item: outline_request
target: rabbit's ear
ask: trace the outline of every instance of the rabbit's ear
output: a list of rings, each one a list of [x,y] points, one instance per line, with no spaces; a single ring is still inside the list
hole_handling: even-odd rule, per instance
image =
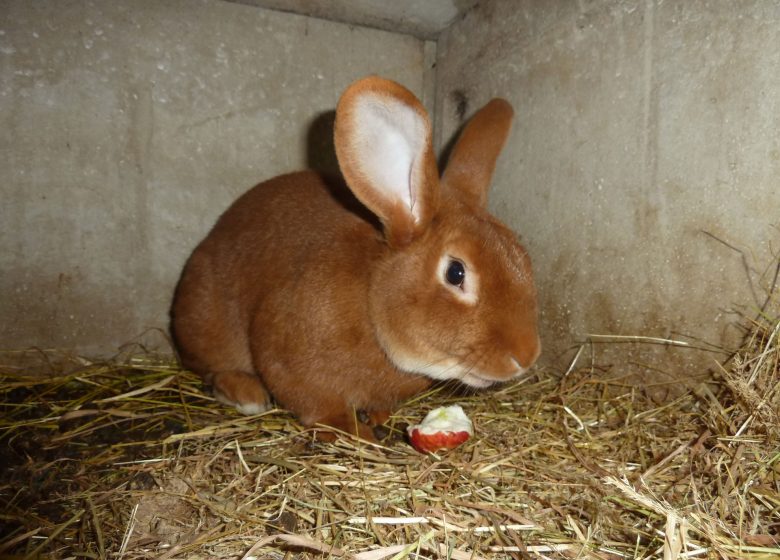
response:
[[[438,205],[439,184],[438,173],[432,147],[431,128],[427,113],[417,98],[404,87],[394,82],[376,77],[369,77],[354,83],[343,94],[337,106],[335,128],[335,146],[340,167],[349,187],[360,201],[380,219],[385,229],[385,234],[391,246],[403,246],[415,239],[427,228]]]
[[[484,209],[487,202],[487,196],[497,159],[508,137],[511,127],[514,112],[511,105],[504,99],[497,98],[492,100],[474,115],[465,127],[453,149],[441,180],[445,188],[451,188],[459,192],[462,199],[470,204]]]

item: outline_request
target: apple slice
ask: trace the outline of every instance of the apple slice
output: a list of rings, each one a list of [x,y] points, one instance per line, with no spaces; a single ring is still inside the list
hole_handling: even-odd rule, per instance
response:
[[[428,413],[421,424],[409,426],[407,430],[412,446],[421,453],[433,452],[437,450],[455,448],[467,440],[473,433],[473,424],[458,404],[452,406],[436,408]]]

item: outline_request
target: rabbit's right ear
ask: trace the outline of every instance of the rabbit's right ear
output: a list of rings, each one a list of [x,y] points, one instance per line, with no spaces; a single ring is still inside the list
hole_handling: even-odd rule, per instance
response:
[[[441,179],[446,188],[454,189],[460,194],[461,199],[473,206],[484,209],[487,204],[487,196],[496,163],[509,135],[514,114],[513,108],[507,100],[496,98],[488,103],[471,118],[458,139],[454,147]]]
[[[334,142],[340,167],[348,185],[357,198],[380,219],[384,227],[386,237],[391,246],[402,246],[411,242],[427,228],[438,206],[439,186],[438,172],[433,152],[431,126],[426,112],[419,100],[408,90],[399,84],[377,77],[369,77],[353,83],[344,93],[337,105]]]

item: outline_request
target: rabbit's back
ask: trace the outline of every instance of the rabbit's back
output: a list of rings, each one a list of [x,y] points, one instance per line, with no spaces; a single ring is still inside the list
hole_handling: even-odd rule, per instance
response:
[[[365,375],[371,370],[375,376],[400,376],[396,383],[408,384],[407,375],[395,371],[376,342],[366,309],[371,271],[375,260],[380,259],[386,250],[379,231],[350,196],[315,173],[305,172],[278,177],[255,187],[236,200],[193,253],[182,275],[172,309],[173,330],[183,364],[209,381],[214,372],[231,371],[251,372],[261,377],[264,384],[282,405],[297,412],[318,408],[312,405],[311,395],[328,392],[350,396],[349,400],[368,409],[375,402],[384,408],[397,398],[392,379],[379,384]],[[322,373],[346,358],[338,379]]]
[[[212,230],[193,253],[182,277],[182,284],[188,284],[188,278],[203,278],[212,297],[222,297],[233,306],[243,328],[248,328],[252,311],[263,305],[264,300],[282,291],[286,299],[303,276],[317,273],[331,279],[351,270],[364,273],[367,263],[381,246],[371,224],[355,214],[339,198],[340,193],[315,172],[303,172],[280,176],[256,186],[237,199],[220,218]],[[326,259],[317,259],[324,252],[333,253]],[[337,244],[343,246],[342,250],[333,251]]]

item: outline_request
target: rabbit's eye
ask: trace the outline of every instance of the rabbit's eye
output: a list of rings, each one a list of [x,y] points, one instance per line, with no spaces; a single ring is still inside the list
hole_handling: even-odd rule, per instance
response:
[[[445,275],[447,282],[452,285],[460,287],[464,283],[466,272],[463,263],[457,260],[452,260],[448,265]]]

